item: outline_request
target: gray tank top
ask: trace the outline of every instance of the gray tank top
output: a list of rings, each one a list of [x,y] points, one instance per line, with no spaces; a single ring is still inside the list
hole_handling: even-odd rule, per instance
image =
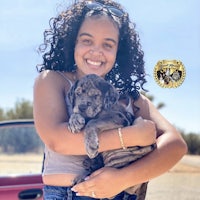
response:
[[[65,155],[59,154],[53,151],[46,146],[45,147],[45,158],[44,162],[43,175],[54,174],[75,174],[83,176],[87,174],[87,171],[84,169],[83,162],[87,157],[87,155]],[[133,111],[131,103],[131,98],[129,98],[129,102],[126,108],[128,112],[132,113],[133,115]],[[58,71],[59,74],[63,76],[66,81],[70,84],[71,87],[73,84],[70,79],[69,79],[62,73]],[[69,102],[66,97],[66,103],[68,108],[70,107],[69,104]]]
[[[84,168],[83,164],[82,164],[84,160],[85,160],[87,156],[85,155],[76,156],[74,155],[65,155],[59,154],[53,151],[46,146],[45,147],[45,158],[44,162],[43,175],[54,174],[72,174],[83,175],[83,176],[88,173],[87,172]],[[56,71],[61,75],[62,75],[65,80],[70,84],[70,88],[73,84],[70,79],[68,79],[62,72]],[[66,97],[66,100],[67,108],[70,108],[68,99]],[[70,110],[69,113],[70,115]]]

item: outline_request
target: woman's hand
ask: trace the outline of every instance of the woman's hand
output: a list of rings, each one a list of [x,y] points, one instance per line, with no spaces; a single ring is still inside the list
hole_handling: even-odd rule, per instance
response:
[[[156,142],[156,136],[157,136],[155,123],[153,121],[144,119],[141,117],[137,117],[139,118],[136,118],[134,122],[133,127],[137,128],[137,131],[139,135],[138,145],[141,146],[151,145],[152,144]]]
[[[85,181],[80,183],[76,185],[72,188],[72,191],[76,192],[76,195],[79,196],[87,196],[95,198],[109,198],[114,196],[119,193],[125,189],[123,184],[122,181],[122,176],[117,174],[120,172],[120,169],[117,169],[109,167],[105,167],[96,171],[89,176],[87,177]]]

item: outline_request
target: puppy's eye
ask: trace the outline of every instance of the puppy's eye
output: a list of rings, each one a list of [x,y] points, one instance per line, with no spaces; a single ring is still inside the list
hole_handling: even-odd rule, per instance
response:
[[[87,102],[87,106],[91,106],[93,104],[91,102]]]
[[[76,95],[79,95],[77,96],[81,95],[82,91],[83,90],[79,87],[77,87],[77,89],[75,91]]]
[[[76,91],[76,95],[79,96],[81,95],[81,92],[80,91]]]
[[[93,96],[94,98],[95,99],[96,99],[100,96],[97,94]]]
[[[116,100],[116,98],[114,97],[112,97],[110,98],[111,102],[115,102]]]

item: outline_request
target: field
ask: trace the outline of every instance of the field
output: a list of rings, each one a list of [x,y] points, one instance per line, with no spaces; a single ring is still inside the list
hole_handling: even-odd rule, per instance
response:
[[[42,163],[43,155],[35,154],[22,154],[10,155],[0,154],[0,176],[7,174],[11,175],[20,174],[25,174],[40,173],[42,168]]]
[[[148,188],[146,200],[200,200],[200,156],[191,156],[187,155],[168,172],[150,181]],[[9,174],[30,173],[39,173],[41,170],[42,155],[26,154],[28,155],[0,155],[0,176],[4,174]]]
[[[186,155],[183,159],[168,172],[153,180],[149,183],[146,200],[200,200],[200,156],[190,156]]]

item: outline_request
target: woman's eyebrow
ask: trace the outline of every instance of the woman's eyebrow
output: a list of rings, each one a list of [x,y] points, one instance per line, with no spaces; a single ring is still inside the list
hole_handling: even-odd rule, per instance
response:
[[[87,33],[81,33],[79,36],[79,37],[86,36],[93,38],[93,36],[91,34]],[[110,41],[114,43],[115,44],[117,44],[117,41],[111,38],[105,38],[106,41]]]
[[[81,33],[79,36],[79,37],[84,36],[94,37],[90,34],[88,33]]]

